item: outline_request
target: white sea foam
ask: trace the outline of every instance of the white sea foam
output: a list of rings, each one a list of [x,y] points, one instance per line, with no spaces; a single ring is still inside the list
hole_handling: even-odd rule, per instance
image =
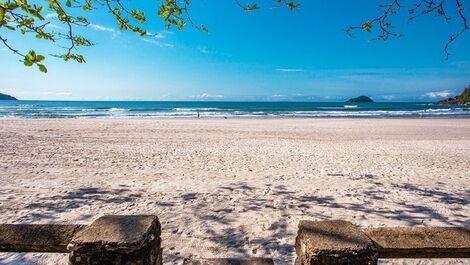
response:
[[[109,111],[112,112],[122,112],[129,111],[129,109],[121,108],[110,108]]]

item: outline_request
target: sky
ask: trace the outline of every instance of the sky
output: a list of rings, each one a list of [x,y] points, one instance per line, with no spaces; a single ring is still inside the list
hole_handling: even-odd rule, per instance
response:
[[[158,35],[141,37],[129,32],[120,32],[111,16],[102,8],[88,14],[91,25],[78,31],[89,38],[95,45],[77,50],[88,60],[84,65],[48,57],[46,62],[49,72],[44,74],[33,68],[24,67],[17,56],[0,46],[0,92],[10,94],[22,99],[53,100],[169,100],[268,101],[340,101],[353,96],[367,95],[378,101],[433,101],[458,94],[470,83],[470,31],[450,47],[451,56],[445,61],[443,47],[450,35],[459,29],[460,21],[455,17],[447,24],[441,18],[423,17],[410,23],[406,18],[406,10],[394,19],[394,28],[404,36],[384,42],[371,40],[375,35],[357,31],[352,38],[344,32],[349,25],[356,25],[378,14],[380,1],[349,1],[345,0],[323,1],[300,0],[301,8],[295,11],[275,7],[274,0],[259,0],[260,10],[248,13],[239,8],[233,0],[192,0],[191,14],[194,21],[207,27],[210,33],[204,33],[190,27],[180,31],[173,29],[167,30],[156,14],[158,1],[130,2],[146,12],[149,19],[145,27]],[[43,41],[11,34],[0,28],[0,34],[8,37],[10,44],[24,51],[32,49],[44,54],[55,53],[58,48]],[[470,1],[465,1],[466,13],[470,13]],[[53,22],[51,26],[59,30],[64,26]],[[412,0],[402,1],[411,4]]]

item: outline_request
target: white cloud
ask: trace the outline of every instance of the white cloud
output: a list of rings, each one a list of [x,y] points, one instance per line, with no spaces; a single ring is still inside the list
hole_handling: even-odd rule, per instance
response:
[[[0,92],[4,91],[2,92],[6,93],[14,93],[18,90],[15,88],[4,88],[0,89]]]
[[[156,39],[162,39],[166,38],[166,36],[162,34],[158,33],[156,34],[148,33],[145,35],[152,37]]]
[[[55,94],[55,95],[60,96],[70,96],[73,94],[69,92],[58,92],[56,93]]]
[[[58,25],[51,23],[50,23],[46,25],[47,28],[60,29],[64,29],[64,28]]]
[[[47,96],[57,96],[68,97],[72,96],[72,93],[70,92],[55,92],[47,91],[42,93],[43,94]]]
[[[99,31],[103,31],[112,32],[112,33],[116,32],[114,28],[111,28],[96,24],[89,24],[89,27],[95,30]]]
[[[443,90],[445,91],[429,92],[424,94],[423,96],[429,98],[433,99],[438,98],[447,98],[453,95],[453,93],[447,90]]]
[[[206,46],[198,46],[197,49],[201,54],[210,55],[215,55],[224,57],[228,58],[232,58],[233,56],[232,54],[218,51],[210,48]]]
[[[91,22],[88,26],[92,29],[96,31],[108,32],[113,34],[112,37],[113,38],[117,37],[120,33],[121,32],[117,30],[113,28],[112,28],[97,24],[92,24]]]
[[[147,33],[147,36],[151,36],[156,39],[163,39],[167,37],[167,35],[173,34],[173,32],[167,30],[163,30],[159,32],[158,32],[155,34],[151,33]]]
[[[393,95],[381,95],[383,96],[378,96],[378,98],[379,98],[387,100],[395,100],[397,97]]]
[[[224,96],[222,95],[212,95],[205,93],[204,93],[199,96],[202,98],[224,98]]]
[[[207,54],[211,53],[207,47],[208,46],[202,46],[198,47],[198,50],[200,53]]]
[[[206,93],[202,93],[202,94],[194,96],[192,96],[192,98],[203,99],[203,100],[206,99],[221,99],[226,97],[223,95],[213,95]]]
[[[158,40],[146,38],[142,38],[143,41],[149,43],[150,43],[159,47],[164,47],[173,48],[174,46],[173,44],[164,42]]]
[[[45,18],[53,18],[57,17],[57,14],[55,13],[49,13],[45,15]]]
[[[304,69],[294,68],[280,68],[276,69],[276,71],[283,72],[302,72],[306,71]]]

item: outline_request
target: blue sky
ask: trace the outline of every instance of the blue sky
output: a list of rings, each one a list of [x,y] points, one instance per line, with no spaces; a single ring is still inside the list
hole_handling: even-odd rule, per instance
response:
[[[371,41],[373,35],[358,32],[351,38],[344,31],[350,24],[359,24],[365,19],[377,14],[379,1],[362,1],[360,5],[355,1],[338,0],[332,1],[301,1],[301,8],[293,12],[283,8],[272,8],[274,1],[260,0],[261,10],[248,14],[236,6],[235,1],[205,0],[193,0],[191,11],[193,19],[209,28],[209,35],[188,27],[182,32],[174,30],[166,31],[156,15],[157,3],[150,1],[144,4],[133,2],[146,12],[150,19],[147,25],[148,30],[161,33],[156,37],[140,37],[128,32],[119,32],[115,23],[109,15],[102,10],[90,13],[91,27],[80,31],[94,42],[95,46],[78,50],[88,59],[86,64],[66,63],[48,56],[46,63],[50,73],[43,74],[34,69],[24,67],[17,58],[4,48],[0,48],[0,57],[2,68],[0,72],[0,92],[8,93],[23,99],[106,100],[292,100],[337,101],[353,96],[368,95],[379,101],[430,101],[456,94],[470,83],[470,33],[466,34],[450,48],[452,54],[448,61],[444,60],[443,46],[450,33],[456,31],[460,25],[457,19],[448,24],[437,18],[424,17],[411,23],[406,22],[406,10],[394,20],[396,29],[405,35],[401,38],[385,42]],[[53,53],[56,48],[37,40],[8,35],[11,44],[23,49],[33,48],[45,54]]]

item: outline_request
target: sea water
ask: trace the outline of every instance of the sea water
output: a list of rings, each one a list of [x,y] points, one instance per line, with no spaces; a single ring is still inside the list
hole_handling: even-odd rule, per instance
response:
[[[385,118],[389,117],[398,118],[402,117],[407,118],[431,117],[436,118],[470,117],[470,106],[459,106],[439,105],[431,103],[414,102],[398,103],[360,103],[324,102],[237,102],[189,101],[155,101],[151,102],[141,101],[26,101],[22,100],[16,101],[0,100],[0,118],[134,118],[195,118],[198,114],[203,118],[317,118],[326,117],[339,118],[343,117],[362,118]]]

